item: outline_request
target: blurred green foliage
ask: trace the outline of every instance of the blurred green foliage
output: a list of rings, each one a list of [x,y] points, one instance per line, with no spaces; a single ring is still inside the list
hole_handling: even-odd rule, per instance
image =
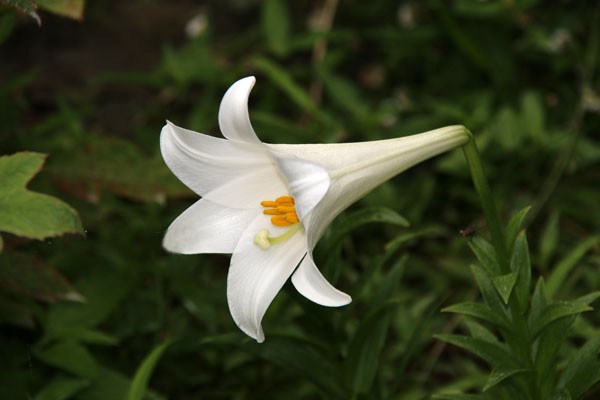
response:
[[[33,151],[49,154],[44,171],[29,184],[30,190],[61,198],[78,211],[86,234],[31,241],[5,233],[0,269],[0,399],[114,399],[141,394],[153,368],[146,399],[340,398],[371,399],[415,399],[477,393],[488,383],[488,368],[459,348],[435,339],[432,335],[483,332],[472,321],[439,311],[450,304],[476,300],[477,290],[468,265],[474,263],[464,236],[487,237],[482,214],[460,150],[418,166],[387,183],[338,218],[316,249],[317,264],[338,287],[353,296],[353,304],[340,309],[322,308],[300,297],[289,284],[278,296],[264,319],[267,342],[258,345],[243,335],[230,319],[225,296],[228,255],[183,256],[167,254],[160,244],[168,224],[196,198],[174,178],[160,160],[158,136],[165,119],[201,132],[218,134],[217,110],[226,87],[243,76],[255,75],[258,81],[251,98],[251,117],[257,134],[266,142],[289,143],[357,141],[397,137],[456,123],[464,124],[475,134],[503,219],[531,204],[526,220],[534,282],[545,277],[548,300],[575,299],[600,288],[600,139],[598,57],[600,49],[600,7],[593,1],[486,0],[365,1],[223,1],[202,3],[134,0],[127,2],[87,1],[82,23],[39,12],[43,27],[7,6],[0,9],[0,154]],[[561,360],[588,359],[558,366],[568,376],[577,376],[575,365],[595,365],[598,343],[578,346],[596,335],[600,314],[592,310],[573,320],[571,340],[557,350]],[[583,398],[596,399],[600,388],[591,388]]]

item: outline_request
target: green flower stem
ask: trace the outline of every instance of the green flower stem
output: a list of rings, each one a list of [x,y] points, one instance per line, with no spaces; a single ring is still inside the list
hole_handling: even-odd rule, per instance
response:
[[[507,247],[507,243],[503,227],[500,221],[491,191],[485,175],[478,149],[470,132],[471,140],[462,147],[469,167],[474,185],[479,196],[490,232],[498,264],[500,268],[499,275],[511,273]],[[512,325],[510,330],[503,335],[508,345],[521,361],[524,368],[532,372],[524,376],[525,384],[529,389],[530,398],[537,400],[541,398],[540,389],[537,382],[532,350],[532,338],[526,317],[519,309],[516,297],[512,295],[508,304],[511,315]]]
[[[466,144],[462,148],[466,158],[471,174],[474,185],[480,198],[485,216],[490,232],[493,246],[494,246],[501,274],[506,274],[510,272],[506,242],[503,228],[500,222],[495,204],[488,184],[475,141],[470,132],[471,140]]]

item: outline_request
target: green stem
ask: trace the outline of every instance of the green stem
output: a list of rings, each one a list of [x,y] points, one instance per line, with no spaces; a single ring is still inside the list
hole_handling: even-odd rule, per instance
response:
[[[471,136],[471,140],[462,147],[469,167],[474,185],[480,198],[485,216],[490,232],[492,241],[500,268],[500,273],[505,274],[510,272],[506,242],[503,228],[500,222],[495,204],[485,174],[474,138]]]
[[[479,196],[490,232],[498,264],[500,268],[499,274],[506,274],[511,272],[504,230],[499,218],[491,190],[487,181],[477,146],[471,134],[471,140],[462,147],[469,167],[474,185]],[[532,340],[526,316],[521,311],[514,294],[510,299],[508,304],[512,319],[512,329],[505,335],[505,339],[513,351],[524,364],[525,368],[533,373],[525,379],[532,399],[541,399],[540,391],[536,377],[532,353]]]

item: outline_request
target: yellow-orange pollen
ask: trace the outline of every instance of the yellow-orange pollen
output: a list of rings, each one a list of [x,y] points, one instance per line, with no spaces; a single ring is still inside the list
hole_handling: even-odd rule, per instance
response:
[[[273,201],[262,201],[261,204],[264,207],[263,214],[272,216],[271,221],[273,225],[283,227],[290,226],[299,223],[299,219],[296,213],[294,197],[288,196],[282,196]]]

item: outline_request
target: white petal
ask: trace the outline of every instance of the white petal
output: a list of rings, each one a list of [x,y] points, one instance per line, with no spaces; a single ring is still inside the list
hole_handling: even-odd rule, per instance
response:
[[[302,223],[314,208],[318,204],[328,191],[330,184],[330,178],[328,172],[322,167],[312,162],[306,161],[299,158],[290,157],[283,153],[270,151],[286,181],[290,193],[295,199],[297,213]]]
[[[291,280],[295,287],[303,296],[316,303],[324,306],[337,307],[349,304],[352,300],[350,296],[333,287],[323,276],[315,264],[309,252],[303,260],[298,268],[293,274]]]
[[[238,210],[221,206],[204,199],[200,199],[175,219],[168,229],[163,241],[163,245],[168,251],[185,254],[212,253],[232,253],[240,237],[251,221],[256,218],[258,210]]]
[[[168,122],[161,132],[161,152],[167,165],[180,180],[198,194],[224,206],[235,208],[258,208],[261,200],[269,200],[288,193],[271,157],[264,145],[221,139],[180,128]]]
[[[242,235],[232,257],[227,284],[227,298],[232,317],[241,330],[259,342],[264,341],[264,335],[261,325],[261,321],[269,305],[307,252],[306,239],[303,229],[299,231],[286,241],[272,246],[266,250],[259,248],[253,241],[255,235],[262,229],[271,229],[269,220],[265,215],[256,218]]]
[[[300,218],[307,232],[308,246],[311,250],[325,230],[327,226],[339,213],[385,181],[418,163],[466,143],[469,139],[468,131],[462,126],[449,126],[420,134],[388,140],[360,143],[313,145],[268,145],[272,154],[285,154],[289,157],[301,158],[320,165],[327,171],[331,180],[328,191],[311,213]]]
[[[223,205],[235,208],[260,208],[260,202],[264,200],[273,200],[280,196],[289,194],[288,190],[282,178],[277,171],[274,164],[269,164],[247,170],[236,178],[224,183],[209,193],[205,194],[205,198]]]
[[[231,140],[258,143],[261,143],[253,129],[249,118],[248,107],[248,99],[255,82],[255,78],[251,76],[237,81],[228,89],[224,96],[220,105],[219,114],[219,125],[223,136]]]

